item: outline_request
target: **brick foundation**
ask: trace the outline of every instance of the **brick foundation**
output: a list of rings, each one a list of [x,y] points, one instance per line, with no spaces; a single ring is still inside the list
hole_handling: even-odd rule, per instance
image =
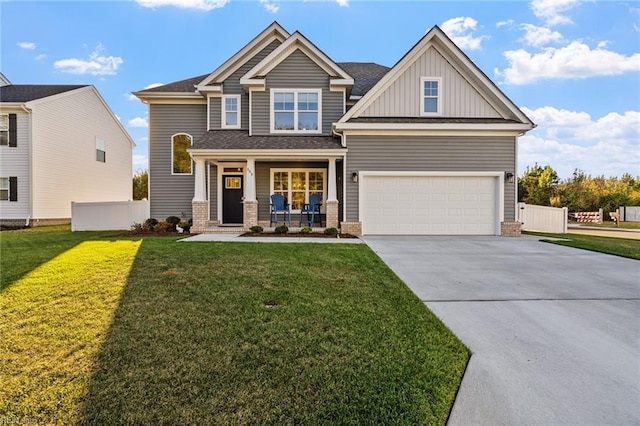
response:
[[[517,237],[521,236],[521,222],[501,222],[501,235],[504,237]]]
[[[338,201],[326,201],[326,228],[339,228],[338,213]]]
[[[360,222],[341,222],[340,227],[341,234],[342,233],[348,234],[356,236],[361,236],[362,234],[362,223]]]
[[[192,201],[192,216],[193,224],[191,229],[191,233],[198,233],[202,232],[206,229],[209,218],[209,201]]]
[[[249,228],[253,226],[258,224],[258,201],[244,201],[243,204],[244,208],[243,209],[243,224],[245,228]]]

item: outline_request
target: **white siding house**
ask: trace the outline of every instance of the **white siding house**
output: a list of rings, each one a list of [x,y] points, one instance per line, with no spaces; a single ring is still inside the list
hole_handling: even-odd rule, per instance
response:
[[[9,123],[8,136],[0,145],[0,184],[9,185],[6,191],[0,193],[0,223],[13,225],[26,224],[69,223],[71,216],[71,202],[123,201],[132,199],[132,150],[134,142],[97,91],[94,86],[8,85],[0,87],[0,123]]]

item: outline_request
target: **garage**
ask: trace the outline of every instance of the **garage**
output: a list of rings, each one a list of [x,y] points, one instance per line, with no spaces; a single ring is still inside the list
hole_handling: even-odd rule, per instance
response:
[[[461,172],[448,174],[440,172],[360,172],[361,182],[359,193],[360,203],[360,216],[364,234],[379,235],[498,235],[502,218],[503,205],[501,172]]]

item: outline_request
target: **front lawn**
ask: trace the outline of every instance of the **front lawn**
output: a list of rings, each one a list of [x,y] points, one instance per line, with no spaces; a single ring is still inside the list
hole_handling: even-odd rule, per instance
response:
[[[560,238],[563,240],[541,240],[550,243],[615,255],[640,260],[640,240],[605,237],[570,233],[566,234],[557,234],[533,232],[525,232],[526,234],[544,236],[556,238]]]
[[[117,238],[95,233],[47,232],[28,230],[0,233],[2,264],[0,303],[0,417],[40,423],[151,424],[324,423],[379,424],[445,424],[469,355],[466,349],[368,247],[361,245],[214,243],[176,243],[174,238]]]

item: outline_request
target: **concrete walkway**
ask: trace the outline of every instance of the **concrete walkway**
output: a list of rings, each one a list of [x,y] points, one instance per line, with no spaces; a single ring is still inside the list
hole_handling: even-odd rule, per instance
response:
[[[604,228],[575,225],[568,225],[568,233],[608,237],[640,240],[640,229],[609,228]]]
[[[363,242],[357,238],[346,238],[302,237],[242,237],[241,234],[201,234],[179,240],[179,242],[251,242],[274,243],[326,243],[353,244],[362,244]]]
[[[449,425],[492,424],[640,424],[640,262],[628,259],[539,242],[538,237],[526,236],[519,238],[487,237],[380,237],[370,236],[363,239],[473,352],[449,420]]]

